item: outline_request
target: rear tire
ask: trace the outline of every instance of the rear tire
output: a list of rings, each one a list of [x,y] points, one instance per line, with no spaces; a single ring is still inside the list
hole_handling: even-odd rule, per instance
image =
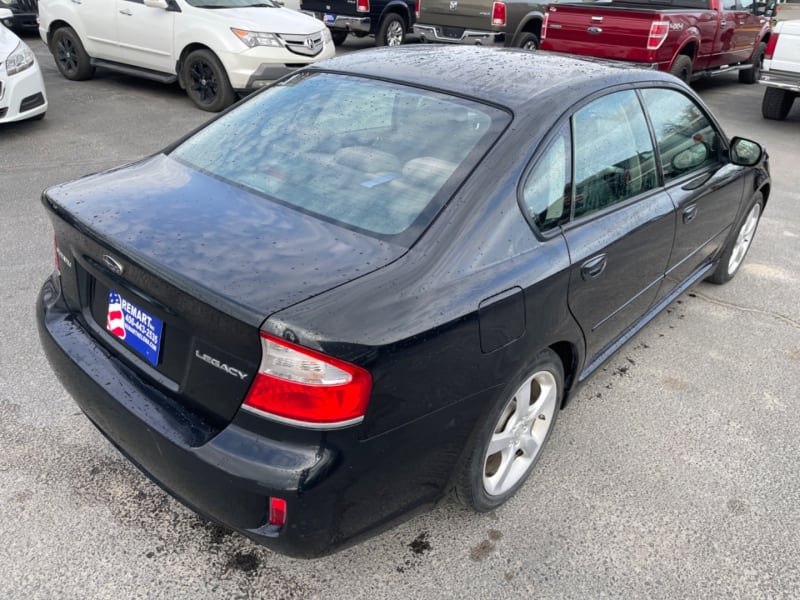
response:
[[[753,84],[757,82],[760,77],[760,75],[766,48],[766,44],[762,42],[758,46],[755,51],[751,61],[752,67],[749,69],[743,70],[738,73],[739,82],[747,84]]]
[[[724,284],[731,280],[736,274],[743,263],[756,232],[764,204],[763,197],[759,194],[751,204],[742,220],[735,227],[735,237],[729,239],[721,255],[715,271],[708,277],[708,281],[717,284]]]
[[[518,37],[516,41],[516,47],[526,50],[531,51],[535,51],[539,49],[540,45],[540,41],[538,37],[533,33],[527,32],[522,32]]]
[[[181,73],[182,79],[188,96],[200,109],[212,112],[218,112],[232,104],[237,98],[232,88],[225,70],[218,58],[210,50],[199,49],[190,53],[183,62]]]
[[[405,37],[407,26],[404,18],[396,13],[389,13],[382,19],[376,39],[376,46],[399,46],[405,41]]]
[[[479,425],[467,458],[458,475],[455,491],[456,498],[464,505],[478,512],[489,512],[507,501],[524,484],[540,457],[556,421],[563,400],[564,376],[561,361],[553,351],[546,349],[538,354],[527,368],[500,395],[483,423]]]
[[[90,58],[86,52],[76,32],[72,28],[64,26],[54,32],[51,40],[50,49],[53,55],[58,69],[65,78],[76,81],[85,80],[92,78],[96,69],[91,65]]]
[[[348,31],[336,30],[331,30],[331,35],[335,46],[341,46],[345,41],[348,35]]]
[[[764,118],[775,120],[784,120],[787,116],[791,108],[795,98],[795,93],[791,91],[773,87],[766,87],[762,103],[762,114]]]
[[[683,81],[688,84],[691,80],[692,70],[692,63],[691,58],[685,55],[679,55],[675,60],[669,72]]]

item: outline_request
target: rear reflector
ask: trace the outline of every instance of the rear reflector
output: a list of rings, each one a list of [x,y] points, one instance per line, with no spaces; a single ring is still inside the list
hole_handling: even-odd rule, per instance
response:
[[[370,12],[370,5],[369,0],[357,0],[356,7],[357,12],[364,13]]]
[[[267,417],[303,427],[322,428],[345,427],[363,421],[371,390],[371,376],[365,369],[320,353],[262,333],[262,358],[258,373],[245,399],[243,407]]]
[[[415,0],[415,15],[418,20],[420,16],[420,0]]]
[[[658,50],[663,44],[669,33],[669,21],[653,21],[650,30],[646,46],[648,50]]]
[[[779,34],[775,34],[773,33],[768,41],[766,49],[764,59],[770,60],[773,58],[774,52],[778,42]]]
[[[281,527],[285,524],[287,515],[287,505],[286,500],[280,498],[270,497],[269,500],[269,525]]]
[[[492,26],[506,26],[506,6],[504,2],[494,1],[492,9]]]

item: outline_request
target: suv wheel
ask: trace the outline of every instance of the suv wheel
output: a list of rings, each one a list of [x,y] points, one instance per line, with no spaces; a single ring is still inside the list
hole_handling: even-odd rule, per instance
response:
[[[395,13],[389,13],[382,20],[376,40],[376,45],[381,46],[399,46],[404,42],[406,30],[406,23],[402,16]]]
[[[524,32],[519,35],[517,41],[516,46],[522,49],[530,51],[534,51],[539,49],[540,43],[539,38],[533,33],[528,32]]]
[[[58,69],[64,77],[70,80],[84,80],[89,79],[94,75],[95,69],[90,62],[90,58],[86,52],[76,32],[71,28],[66,26],[58,29],[53,33],[50,49],[54,57]]]
[[[218,59],[210,50],[200,49],[190,53],[183,62],[181,76],[188,96],[200,109],[217,113],[233,103],[236,97],[223,66]]]

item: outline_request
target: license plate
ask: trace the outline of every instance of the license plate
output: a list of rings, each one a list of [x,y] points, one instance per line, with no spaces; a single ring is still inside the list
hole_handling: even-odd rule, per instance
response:
[[[323,22],[326,24],[334,24],[335,22],[335,15],[326,13],[323,16]]]
[[[163,326],[163,322],[159,319],[125,299],[113,290],[109,290],[109,294],[106,329],[113,335],[144,357],[154,366],[158,364]]]

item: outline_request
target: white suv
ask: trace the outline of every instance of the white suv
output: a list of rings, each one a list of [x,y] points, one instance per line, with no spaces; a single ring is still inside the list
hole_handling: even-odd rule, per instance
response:
[[[328,29],[315,18],[285,8],[274,0],[39,0],[40,35],[52,52],[59,70],[69,80],[91,79],[97,66],[168,83],[178,81],[198,107],[210,111],[222,110],[236,99],[236,92],[247,92],[265,85],[300,67],[334,55],[335,49]]]

